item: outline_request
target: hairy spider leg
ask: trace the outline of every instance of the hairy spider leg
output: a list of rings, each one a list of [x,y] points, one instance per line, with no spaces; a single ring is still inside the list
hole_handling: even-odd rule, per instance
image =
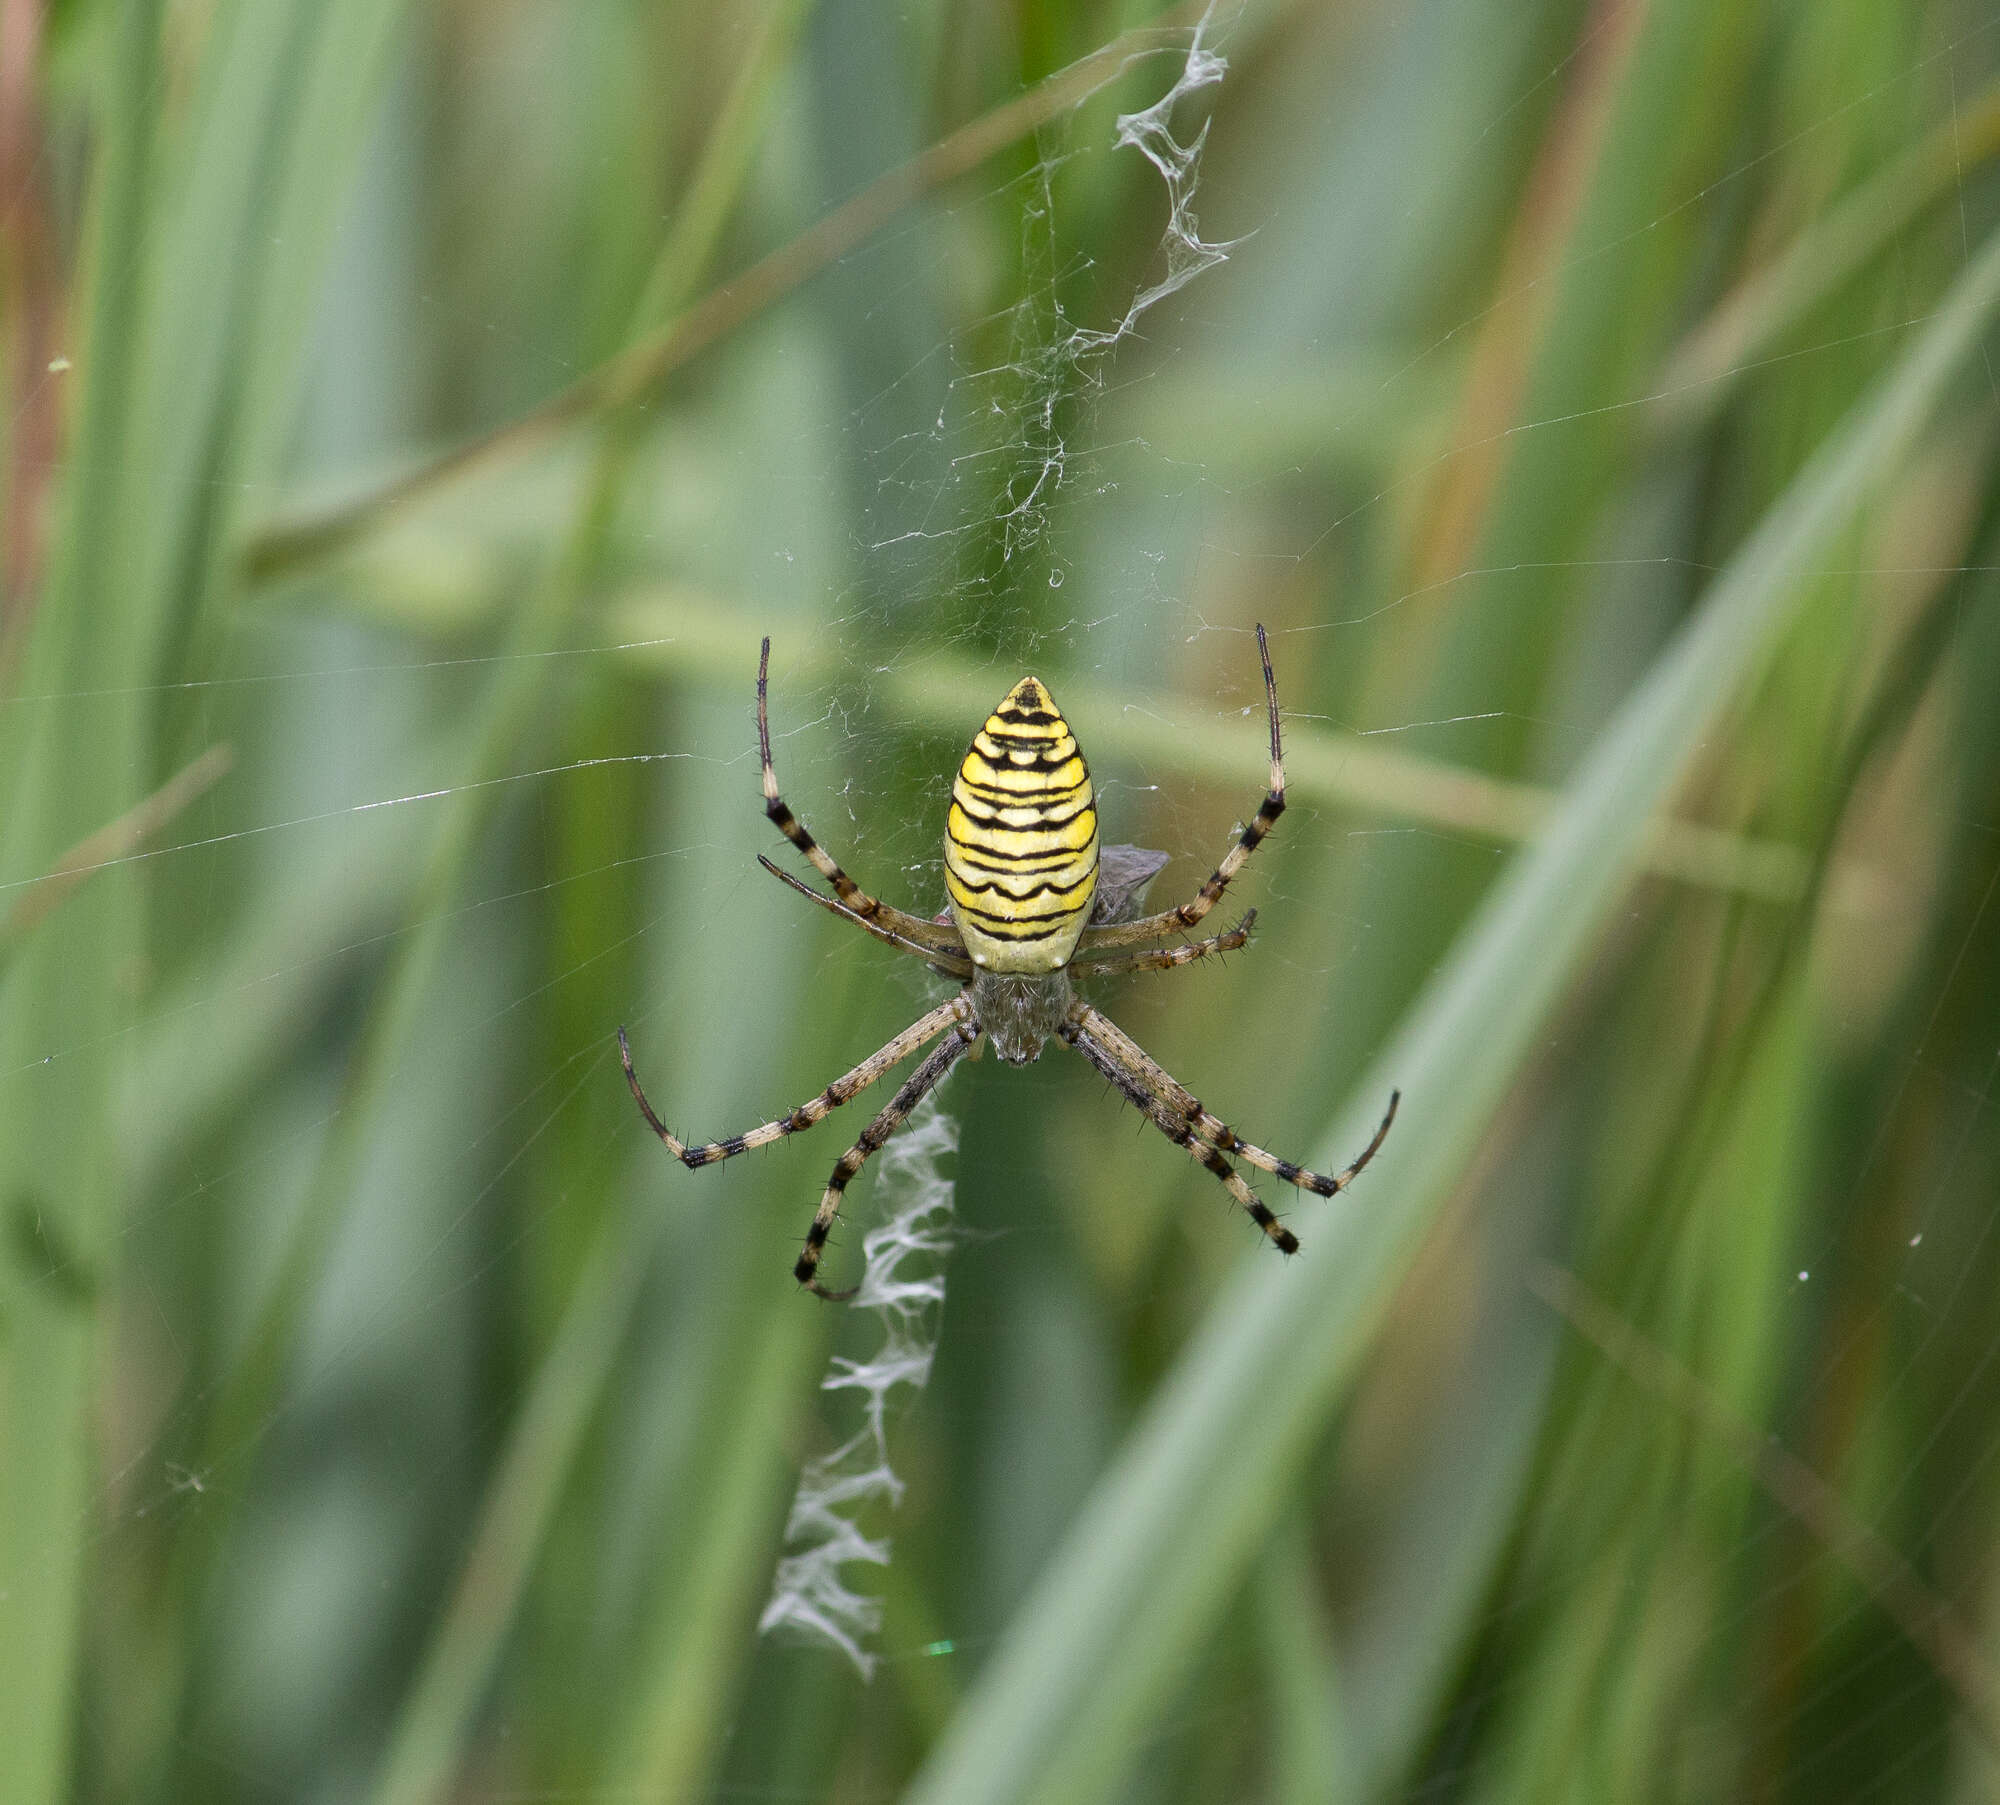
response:
[[[768,818],[833,886],[842,903],[857,916],[879,922],[906,941],[956,954],[962,950],[957,935],[950,929],[923,920],[884,903],[860,887],[822,847],[782,800],[775,776],[770,747],[767,698],[770,639],[767,635],[762,642],[757,683],[757,713],[764,806]]]
[[[811,1127],[882,1077],[889,1069],[955,1023],[970,1019],[970,1007],[962,994],[933,1009],[815,1097],[787,1114],[744,1133],[721,1141],[685,1144],[668,1130],[650,1106],[635,1069],[624,1027],[617,1032],[620,1054],[630,1090],[649,1126],[673,1155],[691,1169],[698,1169]]]
[[[1260,622],[1256,631],[1266,691],[1270,741],[1269,789],[1259,811],[1191,902],[1136,921],[1085,930],[1081,944],[1087,953],[1181,933],[1203,919],[1274,826],[1286,805],[1278,699],[1265,629]]]
[[[1229,1194],[1285,1255],[1298,1251],[1299,1241],[1251,1189],[1218,1150],[1199,1138],[1190,1122],[1176,1115],[1168,1105],[1150,1091],[1142,1078],[1096,1037],[1075,1012],[1059,1031],[1061,1037],[1117,1088],[1161,1132],[1219,1179]]]
[[[769,873],[838,918],[860,928],[882,942],[926,961],[942,974],[962,979],[970,978],[975,972],[971,962],[961,954],[916,944],[877,921],[858,914],[835,898],[824,896],[759,853],[757,862]]]
[[[976,1020],[961,1019],[946,1038],[930,1052],[885,1107],[835,1165],[793,1272],[802,1287],[829,1301],[851,1300],[860,1286],[834,1291],[821,1284],[816,1273],[845,1189],[864,1163],[892,1137],[913,1109],[947,1074],[955,1062],[973,1047],[981,1032]]]
[[[1393,1091],[1386,1111],[1371,1141],[1357,1160],[1339,1174],[1328,1175],[1309,1170],[1242,1139],[1111,1020],[1081,1000],[1072,1012],[1079,1023],[1152,1090],[1163,1103],[1207,1142],[1303,1190],[1327,1197],[1341,1192],[1366,1167],[1384,1141],[1398,1109],[1401,1092]]]
[[[1241,949],[1247,943],[1258,912],[1254,908],[1247,911],[1235,927],[1202,940],[1165,948],[1113,954],[1104,958],[1081,958],[1073,961],[1067,970],[1074,977],[1103,977],[1144,970],[1161,970],[1175,968],[1214,954]]]

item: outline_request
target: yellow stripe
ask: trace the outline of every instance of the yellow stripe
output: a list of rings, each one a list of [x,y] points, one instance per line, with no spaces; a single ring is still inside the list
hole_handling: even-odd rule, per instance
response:
[[[948,878],[947,885],[955,913],[971,920],[988,933],[1004,933],[1009,928],[1044,930],[1059,934],[1068,930],[1075,911],[1074,893],[1067,904],[1052,897],[1048,908],[1032,909],[1020,902],[1002,898],[995,900],[985,893],[971,895],[963,893],[956,881]],[[1094,872],[1087,877],[1086,886],[1094,887]]]
[[[955,776],[945,849],[948,898],[961,934],[977,965],[998,971],[1043,971],[1057,969],[1070,958],[1094,900],[1099,844],[1094,795],[1081,751],[1047,691],[1032,677],[1019,682],[977,732]]]
[[[1097,830],[1096,811],[1087,803],[1065,805],[1066,814],[1044,819],[1036,810],[1004,809],[997,820],[982,819],[967,813],[960,800],[955,797],[948,813],[948,860],[953,843],[985,856],[991,863],[1002,864],[1025,858],[1037,858],[1062,850],[1081,853],[1094,842]]]
[[[1073,754],[1053,769],[997,767],[969,755],[960,767],[960,776],[969,783],[1015,795],[1039,795],[1073,789],[1087,779],[1087,772],[1081,756]]]

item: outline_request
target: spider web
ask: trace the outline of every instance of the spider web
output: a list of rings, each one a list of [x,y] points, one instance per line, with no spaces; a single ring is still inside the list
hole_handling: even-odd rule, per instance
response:
[[[864,1272],[852,1307],[875,1314],[885,1331],[881,1347],[865,1362],[837,1355],[820,1388],[828,1394],[857,1393],[862,1400],[864,1426],[838,1448],[806,1463],[788,1518],[785,1539],[792,1550],[778,1561],[771,1597],[759,1618],[760,1632],[789,1631],[833,1644],[868,1678],[876,1665],[865,1640],[880,1626],[880,1605],[848,1587],[841,1570],[852,1563],[887,1566],[890,1543],[861,1533],[854,1518],[865,1506],[900,1503],[905,1488],[890,1464],[886,1420],[891,1396],[900,1388],[921,1391],[931,1375],[945,1291],[942,1262],[952,1243],[952,1188],[939,1163],[957,1149],[956,1125],[934,1097],[925,1099],[878,1158],[877,1197],[888,1218],[863,1236]],[[906,1277],[903,1268],[914,1260],[917,1271]]]
[[[880,1348],[864,1361],[836,1354],[822,1391],[860,1394],[864,1425],[833,1451],[807,1462],[788,1518],[786,1544],[758,1629],[832,1644],[868,1679],[877,1665],[867,1641],[880,1626],[880,1606],[845,1582],[841,1569],[856,1564],[887,1566],[891,1545],[856,1526],[862,1511],[900,1503],[904,1488],[890,1462],[886,1424],[890,1396],[901,1388],[920,1393],[930,1376],[946,1299],[942,1259],[951,1241],[952,1189],[938,1162],[956,1147],[956,1130],[933,1092],[876,1159],[875,1206],[887,1219],[863,1235],[863,1274],[851,1307],[876,1315],[885,1332]],[[1168,202],[1161,277],[1135,294],[1118,323],[1107,330],[1079,326],[1035,349],[1044,321],[1032,290],[1014,329],[1026,417],[1011,440],[1015,461],[1000,526],[1002,565],[1031,557],[1043,545],[1051,514],[1070,478],[1068,435],[1060,410],[1151,309],[1227,257],[1229,246],[1203,241],[1193,206],[1206,121],[1184,143],[1175,136],[1175,112],[1182,102],[1221,82],[1228,66],[1208,45],[1209,16],[1194,29],[1179,77],[1155,103],[1116,121],[1116,146],[1137,150],[1161,176]],[[1027,216],[1045,227],[1052,214],[1051,165],[1037,166],[1043,204]],[[901,1269],[915,1257],[923,1276],[905,1279]],[[1031,260],[1053,255],[1030,243]]]
[[[1283,1147],[1283,1124],[1321,1120],[1327,1088],[1374,1048],[1407,974],[1375,980],[1377,942],[1401,927],[1400,860],[1503,858],[1505,839],[1441,813],[1347,812],[1343,766],[1307,769],[1315,729],[1348,728],[1477,774],[1490,758],[1551,783],[1632,674],[1631,622],[1670,622],[1710,573],[1671,537],[1688,495],[1648,490],[1569,564],[1494,569],[1444,534],[1410,577],[1382,550],[1441,472],[1580,422],[1439,413],[1495,321],[1534,313],[1560,278],[1644,252],[1775,151],[1563,264],[1462,298],[1478,230],[1438,255],[1437,196],[1496,219],[1519,171],[1481,156],[1646,9],[1601,7],[1538,63],[1523,39],[1462,44],[1469,8],[1368,20],[1341,56],[1381,85],[1343,98],[1353,124],[1264,70],[1268,157],[1199,187],[1222,66],[1205,21],[1176,80],[1111,128],[1050,126],[1018,174],[846,258],[825,278],[826,326],[802,311],[727,352],[640,458],[619,528],[636,602],[543,663],[566,681],[649,686],[645,707],[492,778],[517,805],[450,907],[448,945],[278,1400],[218,1444],[202,1434],[246,1343],[327,1140],[377,972],[409,932],[401,907],[462,764],[441,732],[505,663],[489,650],[558,542],[581,489],[566,449],[382,535],[338,578],[230,626],[228,657],[163,691],[199,742],[239,743],[232,783],[143,857],[159,878],[162,983],[116,1049],[128,1065],[121,1136],[143,1200],[122,1228],[106,1475],[88,1530],[106,1620],[174,1630],[149,1614],[181,1549],[228,1524],[208,1577],[218,1626],[187,1724],[165,1733],[192,1797],[360,1794],[379,1765],[546,1348],[600,1412],[549,1469],[572,1476],[485,1716],[468,1711],[462,1793],[619,1798],[600,1731],[543,1646],[591,1674],[641,1670],[649,1600],[701,1597],[696,1547],[724,1545],[711,1422],[744,1394],[778,1414],[787,1386],[724,1386],[777,1339],[770,1315],[826,1160],[816,1143],[703,1173],[660,1172],[607,1051],[630,1018],[656,1098],[703,1133],[748,1126],[816,1086],[871,1009],[893,1026],[928,1001],[927,979],[876,947],[818,943],[752,862],[756,817],[749,688],[760,624],[776,638],[771,708],[781,782],[818,835],[867,885],[926,914],[937,900],[941,801],[967,713],[911,725],[912,677],[971,670],[994,699],[1038,659],[1104,699],[1099,723],[1064,698],[1098,768],[1107,833],[1166,845],[1199,880],[1260,785],[1254,756],[1237,795],[1173,745],[1256,712],[1246,621],[1269,595],[1296,797],[1255,872],[1268,923],[1307,922],[1231,974],[1266,1021],[1342,1006],[1308,1072],[1276,1034],[1223,1112]],[[869,1165],[860,1306],[821,1382],[819,1409],[854,1432],[804,1464],[762,1624],[830,1647],[861,1673],[982,1653],[1117,1445],[1131,1374],[1215,1288],[1247,1225],[1157,1185],[1178,1157],[1057,1063],[954,1085]],[[2000,1072],[1949,1060],[2000,897],[1973,896],[1927,996],[1896,1002],[1952,834],[1991,833],[1985,804],[1925,788],[1913,753],[1880,779],[1837,874],[1812,1007],[1831,1047],[1890,1063],[1927,1112],[1927,1160],[1896,1164],[1901,1115],[1871,1124],[1867,1157],[1736,1257],[1745,1290],[1778,1288],[1774,1320],[1828,1323],[1833,1380],[1886,1340],[1896,1348],[1885,1396],[1923,1419],[1831,1476],[1958,1610],[1977,1609],[1994,1442],[1991,1218],[1954,1205],[1954,1185],[1984,1167]],[[296,467],[309,477],[435,429],[425,389],[467,380],[472,418],[502,418],[592,367],[592,354],[538,335],[509,261],[541,220],[533,178],[557,185],[546,117],[585,120],[620,70],[552,106],[519,42],[486,71],[533,143],[500,166],[531,179],[453,227],[493,261],[434,282],[402,169],[429,126],[407,93],[396,99],[317,327]],[[1394,1689],[1363,1657],[1414,1640],[1428,1598],[1396,1593],[1396,1550],[1471,1513],[1490,1474],[1471,1466],[1515,1397],[1503,1305],[1509,1261],[1568,1201],[1538,1184],[1563,1125],[1509,1125],[1508,1160],[1420,1274],[1422,1307],[1394,1321],[1335,1468],[1317,1475],[1364,1749],[1396,1740]],[[1866,1762],[1870,1723],[1939,1680],[1861,1633],[1872,1602],[1858,1595],[1814,1645],[1784,1644],[1765,1728],[1809,1745],[1807,1784],[1972,1799],[1993,1769],[1971,1738]],[[1512,1639],[1595,1585],[1583,1536],[1537,1522],[1496,1554],[1456,1707],[1427,1754],[1370,1778],[1375,1797],[1477,1795],[1528,1685]],[[990,1426],[976,1502],[951,1520],[983,1551],[934,1639],[881,1632],[882,1523],[907,1497],[889,1454],[900,1420],[916,1500],[949,1494],[939,1450],[975,1442],[913,1402],[956,1341],[997,1376],[951,1408]],[[1431,697],[1377,657],[1418,670],[1503,584],[1576,581],[1597,604],[1556,661],[1560,701],[1531,710],[1509,686],[1506,642],[1460,691]],[[1900,603],[1978,568],[1934,548],[1958,499],[1954,446],[1891,521],[1829,566]],[[1137,165],[1165,214],[1156,265],[1084,323],[1093,223],[1069,179],[1110,159]],[[889,159],[856,97],[876,95],[896,46],[823,86],[840,131],[804,144],[803,104],[784,110],[772,184],[821,157],[832,199]],[[1794,1532],[1700,1437],[1661,1433],[1747,1570]],[[113,1762],[159,1685],[149,1646],[102,1634],[85,1735]],[[1145,1754],[1199,1784],[1238,1734],[1242,1690],[1186,1696]],[[1434,166],[1376,168],[1419,63],[1469,120]],[[632,949],[566,934],[564,909],[631,882],[642,981],[564,1015]],[[717,1797],[828,1796],[814,1752],[739,1750]],[[1896,82],[1967,90],[1991,24],[1956,24],[1897,65]],[[1019,208],[1018,267],[997,277],[959,243],[981,206]],[[1226,991],[1152,1011],[1142,1037],[1202,1054]],[[72,1034],[3,1076],[16,1114],[91,1050]],[[1720,1181],[1658,1217],[1690,1241],[1734,1233]],[[644,1207],[592,1265],[569,1227],[628,1191]],[[48,1288],[74,1284],[31,1214],[14,1216],[16,1260]],[[1878,96],[1855,85],[1795,103],[1803,142]],[[643,863],[578,827],[594,814],[651,811]],[[945,1160],[962,1137],[991,1208],[962,1228]],[[1719,973],[1714,1015],[1740,1004],[1728,946],[1694,941],[1684,969]],[[573,1280],[607,1272],[608,1316],[566,1340]],[[1255,448],[1215,436],[1247,412],[1204,403],[1203,381],[1257,397]],[[549,11],[544,47],[604,30],[615,8]],[[120,704],[95,691],[13,698],[14,708],[94,715]],[[1839,366],[1855,342],[1813,330],[1773,355]],[[1844,1390],[1769,1427],[1807,1450]],[[1620,1049],[1552,1028],[1550,1058],[1611,1064]],[[1210,357],[1241,333],[1285,347],[1276,368]],[[1140,1325],[1108,1328],[1076,1251]],[[1772,1591],[1805,1601],[1825,1580],[1802,1554]],[[1323,314],[1258,318],[1267,297],[1313,293]],[[1955,1437],[1972,1436],[1956,1490],[1929,1483]],[[1044,1170],[1094,1167],[1052,1208]],[[1918,719],[1917,752],[1952,730],[1935,703]],[[1976,229],[1984,193],[1972,176],[1949,191]],[[1967,589],[1960,629],[1984,626],[1991,591]],[[1135,1273],[1126,1247],[1192,1249]],[[1195,207],[1255,237],[1204,239]],[[1630,1419],[1634,1392],[1610,1386],[1601,1413]]]

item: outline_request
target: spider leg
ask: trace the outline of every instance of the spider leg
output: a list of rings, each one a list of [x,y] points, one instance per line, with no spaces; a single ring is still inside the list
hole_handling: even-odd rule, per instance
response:
[[[1197,1134],[1223,1152],[1231,1153],[1301,1189],[1327,1197],[1343,1191],[1373,1158],[1386,1138],[1400,1104],[1400,1091],[1394,1091],[1376,1132],[1360,1156],[1339,1174],[1327,1175],[1309,1170],[1242,1139],[1109,1019],[1088,1004],[1079,1002],[1072,1014],[1081,1026],[1146,1083],[1149,1089]]]
[[[979,1038],[981,1030],[966,1009],[946,1039],[934,1047],[851,1148],[836,1163],[793,1271],[801,1286],[828,1301],[844,1301],[853,1297],[859,1286],[836,1291],[823,1286],[815,1275],[846,1187],[867,1160],[889,1140],[911,1112]]]
[[[956,933],[883,903],[859,886],[820,845],[780,797],[771,755],[767,702],[768,666],[771,642],[767,635],[762,642],[757,687],[757,714],[761,763],[761,779],[767,817],[832,885],[842,903],[858,918],[878,922],[906,941],[955,953],[961,951]]]
[[[1142,970],[1163,970],[1190,963],[1210,954],[1236,950],[1247,944],[1257,911],[1253,908],[1247,911],[1236,927],[1199,941],[1168,948],[1118,954],[1100,959],[1081,959],[1073,961],[1068,969],[1072,976],[1093,977],[1116,975]]]
[[[668,1130],[651,1107],[637,1076],[624,1027],[617,1032],[621,1058],[631,1092],[646,1122],[670,1152],[692,1170],[714,1163],[811,1127],[884,1075],[890,1068],[956,1022],[963,1024],[970,1019],[970,1006],[962,994],[933,1009],[815,1097],[787,1114],[725,1141],[684,1144]]]
[[[1086,1026],[1075,1010],[1057,1032],[1153,1123],[1160,1131],[1218,1178],[1230,1195],[1284,1254],[1296,1253],[1300,1243],[1251,1189],[1217,1149],[1199,1138],[1190,1122],[1149,1089],[1147,1082]]]
[[[1278,701],[1265,630],[1260,622],[1256,629],[1267,699],[1270,740],[1269,790],[1255,817],[1191,902],[1136,921],[1084,930],[1080,945],[1085,952],[1129,945],[1177,934],[1199,922],[1215,905],[1227,887],[1273,827],[1286,805]]]
[[[920,945],[878,922],[857,913],[846,905],[815,890],[759,853],[758,861],[765,870],[837,917],[861,928],[872,936],[926,961],[943,974],[963,980],[974,976],[974,966],[962,954]]]

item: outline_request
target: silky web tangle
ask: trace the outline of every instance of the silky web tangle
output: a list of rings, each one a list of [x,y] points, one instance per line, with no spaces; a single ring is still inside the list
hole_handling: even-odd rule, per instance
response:
[[[880,1603],[848,1586],[842,1572],[851,1563],[888,1564],[890,1543],[863,1535],[853,1517],[872,1502],[899,1504],[904,1486],[890,1465],[885,1426],[890,1395],[901,1385],[920,1391],[931,1373],[945,1291],[942,1263],[954,1235],[954,1188],[941,1163],[957,1150],[958,1126],[932,1095],[912,1115],[902,1133],[878,1155],[877,1193],[890,1215],[863,1237],[864,1275],[852,1307],[874,1312],[884,1334],[875,1356],[862,1362],[835,1355],[820,1388],[827,1392],[858,1392],[863,1400],[862,1427],[833,1451],[806,1463],[785,1529],[788,1552],[778,1562],[773,1591],[759,1621],[760,1632],[784,1630],[837,1647],[868,1678],[876,1662],[863,1643],[880,1625]]]
[[[954,1187],[941,1165],[957,1146],[957,1127],[932,1094],[877,1157],[876,1191],[888,1218],[863,1238],[864,1272],[851,1305],[874,1313],[882,1328],[882,1344],[869,1360],[834,1356],[821,1389],[860,1394],[862,1425],[831,1452],[805,1464],[787,1522],[785,1545],[758,1628],[833,1646],[869,1678],[879,1658],[866,1645],[881,1625],[881,1605],[849,1583],[847,1569],[856,1565],[887,1566],[890,1540],[864,1534],[856,1519],[873,1506],[896,1507],[905,1488],[890,1464],[886,1427],[890,1396],[901,1386],[919,1392],[927,1382],[935,1355],[945,1293],[943,1262],[954,1237]],[[1160,175],[1168,195],[1163,274],[1135,294],[1121,318],[1110,329],[1073,328],[1043,340],[1029,359],[1028,418],[1021,421],[1033,465],[1020,478],[1008,518],[1009,557],[1040,540],[1051,498],[1064,480],[1068,452],[1054,423],[1057,400],[1135,329],[1145,312],[1227,257],[1231,245],[1202,239],[1193,206],[1206,123],[1183,142],[1173,131],[1173,112],[1181,101],[1222,81],[1227,65],[1206,43],[1206,16],[1192,33],[1183,66],[1171,87],[1151,107],[1118,118],[1115,145],[1138,150]],[[1138,888],[1159,868],[1159,855],[1139,854],[1145,869]],[[1045,168],[1042,199],[1051,206]]]

